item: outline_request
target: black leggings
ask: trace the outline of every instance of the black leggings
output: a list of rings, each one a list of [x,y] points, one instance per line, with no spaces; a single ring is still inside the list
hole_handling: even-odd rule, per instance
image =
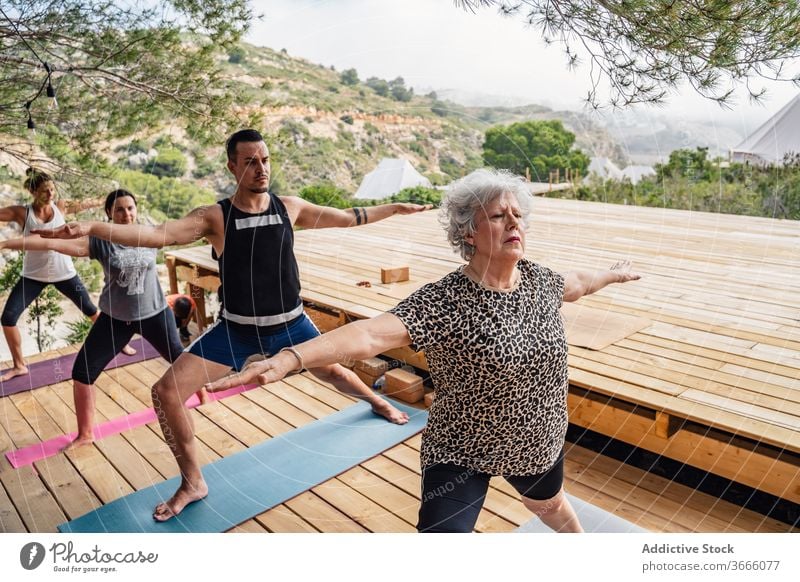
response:
[[[93,384],[109,362],[127,345],[134,333],[138,333],[154,346],[162,357],[170,363],[174,362],[183,351],[183,347],[178,337],[174,316],[171,309],[167,308],[154,316],[141,320],[128,322],[112,318],[102,312],[92,327],[76,358],[72,372],[72,379],[87,385]]]
[[[60,292],[68,298],[88,317],[94,316],[97,312],[97,308],[91,300],[86,289],[79,277],[76,275],[70,279],[52,283],[44,282],[22,277],[15,285],[10,294],[0,317],[0,323],[5,327],[12,327],[16,325],[22,313],[41,293],[48,285],[52,284]]]
[[[481,510],[489,487],[490,474],[479,472],[453,464],[435,464],[422,469],[422,499],[417,528],[420,533],[467,533],[472,532]],[[523,497],[535,500],[546,500],[555,497],[563,486],[563,451],[552,468],[542,473],[529,476],[503,476]]]

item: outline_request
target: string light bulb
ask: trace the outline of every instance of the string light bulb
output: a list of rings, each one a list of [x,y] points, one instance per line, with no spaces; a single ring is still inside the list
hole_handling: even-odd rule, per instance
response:
[[[30,110],[31,102],[29,101],[25,103],[25,108],[28,115],[27,124],[27,129],[33,131],[35,131],[36,126],[35,123],[32,118]]]
[[[51,82],[52,69],[47,62],[44,62],[43,65],[47,73],[47,79],[46,96],[49,98],[55,99],[56,94]]]

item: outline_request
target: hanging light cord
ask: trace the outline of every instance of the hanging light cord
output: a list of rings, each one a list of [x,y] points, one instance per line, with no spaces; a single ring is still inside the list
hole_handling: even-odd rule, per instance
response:
[[[12,21],[0,5],[0,13],[11,26],[16,34],[22,42],[30,51],[42,65],[47,73],[47,75],[34,97],[24,103],[24,107],[28,116],[27,125],[29,129],[34,129],[35,125],[31,115],[30,108],[33,103],[42,93],[47,86],[47,93],[48,97],[55,98],[55,92],[52,86],[51,81],[52,70],[48,63],[42,60],[38,54],[21,33],[15,22]]]

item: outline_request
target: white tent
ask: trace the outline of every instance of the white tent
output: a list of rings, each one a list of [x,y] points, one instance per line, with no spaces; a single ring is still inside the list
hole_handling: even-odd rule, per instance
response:
[[[587,175],[584,180],[585,182],[589,180],[591,175],[593,174],[604,180],[612,179],[615,180],[621,180],[623,177],[623,173],[610,159],[603,157],[592,157],[587,171]]]
[[[653,167],[645,165],[631,165],[626,167],[622,171],[622,175],[630,180],[631,183],[635,185],[643,178],[647,176],[654,176],[656,173]]]
[[[749,136],[744,141],[731,151],[731,162],[750,162],[756,164],[768,164],[781,163],[785,155],[791,153],[800,153],[800,94],[794,98]]]
[[[419,173],[406,159],[384,158],[374,170],[366,174],[354,196],[355,199],[382,199],[390,196],[405,188],[417,186],[431,187],[430,181]]]

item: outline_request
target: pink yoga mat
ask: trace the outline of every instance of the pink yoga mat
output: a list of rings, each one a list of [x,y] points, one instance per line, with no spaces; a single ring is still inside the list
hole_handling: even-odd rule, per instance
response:
[[[13,451],[6,453],[6,457],[14,468],[25,466],[54,455],[60,452],[76,438],[77,432],[66,434]],[[96,440],[144,425],[158,420],[154,408],[148,408],[128,415],[104,422],[94,427],[94,432]],[[255,384],[249,384],[240,386],[223,391],[209,394],[209,401],[217,401],[249,390],[259,386]],[[193,394],[186,402],[187,408],[192,409],[200,405],[197,395]]]

